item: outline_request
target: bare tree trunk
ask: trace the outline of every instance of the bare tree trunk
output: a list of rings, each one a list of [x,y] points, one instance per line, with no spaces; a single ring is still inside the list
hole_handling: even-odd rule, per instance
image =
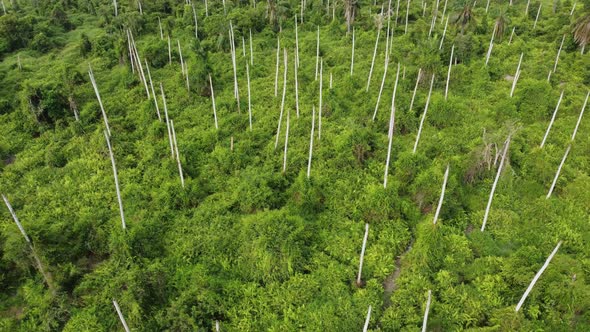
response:
[[[574,1],[572,8],[570,12],[570,16],[572,16],[575,10],[577,2]]]
[[[571,148],[571,145],[568,145],[568,146],[563,157],[556,173],[553,181],[548,193],[546,197],[546,199],[549,199],[550,198],[555,187],[562,168],[565,162]]]
[[[118,177],[116,166],[111,144],[110,142],[108,133],[105,131],[104,133],[107,144],[109,151],[111,161],[114,175],[114,179],[116,188],[116,192],[119,205],[120,213],[122,223],[122,227],[125,231],[126,227],[122,200],[120,192]]]
[[[164,40],[163,29],[161,24],[161,20],[159,16],[158,19],[158,21],[160,34],[161,40]]]
[[[318,120],[318,140],[321,140],[322,118],[322,112],[323,108],[322,104],[323,88],[322,89],[323,83],[323,58],[320,62],[320,74],[319,95],[319,99]]]
[[[168,46],[169,63],[171,66],[172,61],[171,44],[170,36],[168,35],[167,34]]]
[[[525,16],[528,16],[528,13],[530,4],[530,0],[527,0],[527,4],[525,8]],[[489,0],[488,1],[489,3]]]
[[[427,99],[424,112],[422,117],[416,139],[413,150],[413,154],[414,153],[416,152],[421,133],[423,127],[424,121],[426,117],[430,99],[432,91],[434,80],[434,74],[432,74],[429,93]]]
[[[295,61],[296,67],[299,67],[299,49],[298,34],[298,30],[297,15],[295,15],[294,20],[295,28],[296,46],[296,52]]]
[[[489,197],[482,224],[481,231],[484,232],[485,228],[489,214],[493,198],[494,193],[504,165],[506,156],[509,149],[511,138],[509,135],[506,141],[504,149],[500,163]]]
[[[357,286],[361,286],[361,281],[362,269],[365,251],[366,247],[367,239],[368,239],[369,225],[367,222],[365,225],[365,232],[363,240],[362,248],[360,256],[359,270],[356,282]]]
[[[434,224],[436,224],[438,219],[443,202],[444,198],[445,191],[447,183],[449,172],[449,165],[447,165],[446,171],[445,171],[443,183],[441,191],[441,195],[439,199],[438,205],[434,216],[433,223]]]
[[[248,63],[246,63],[247,75],[247,83],[248,91],[247,89],[248,95],[248,104],[249,122],[249,126],[251,132],[252,130],[252,119],[251,100],[251,94],[250,81],[249,68]]]
[[[372,72],[373,72],[374,64],[376,56],[378,45],[380,34],[380,30],[379,28],[375,44],[372,60],[371,67],[367,81],[366,92],[368,92],[371,80]]]
[[[409,112],[411,112],[415,98],[417,91],[417,90],[421,76],[421,68],[419,68],[419,72],[418,73],[416,82],[415,87],[413,92],[409,109]]]
[[[562,243],[560,240],[552,252],[543,265],[534,277],[523,295],[515,308],[515,312],[518,312],[524,303],[528,295],[542,274],[548,266],[560,247]]]
[[[446,22],[444,28],[443,33],[439,47],[439,50],[441,50],[443,45],[444,40],[446,33],[447,30],[449,17],[447,16]]]
[[[551,120],[545,134],[541,143],[540,148],[543,148],[551,128],[556,117],[557,112],[558,110],[564,94],[564,90],[562,90],[561,94],[555,109],[552,116]]]
[[[165,119],[167,127],[168,135],[172,158],[174,159],[175,154],[174,153],[174,148],[173,144],[172,135],[168,113],[167,106],[166,98],[164,92],[162,83],[160,83],[160,86],[162,97],[164,107]]]
[[[423,321],[422,328],[422,332],[426,332],[429,312],[431,301],[431,290],[428,290],[428,294],[425,311]]]
[[[115,0],[113,0],[114,8],[114,12],[116,18],[118,15],[117,1]]]
[[[130,332],[130,330],[121,311],[119,306],[116,300],[113,299],[113,303],[114,305],[120,320],[126,332]]]
[[[277,45],[276,62],[275,81],[275,83],[274,88],[275,86],[274,93],[275,97],[279,96],[278,95],[278,81],[279,73],[280,53],[280,37],[278,37],[277,40]]]
[[[320,39],[320,30],[318,25],[317,30],[317,36],[316,53],[316,57],[315,76],[315,80],[317,80],[318,74],[319,57]]]
[[[295,90],[296,110],[296,115],[298,119],[299,117],[299,100],[298,81],[298,63],[297,65],[299,55],[296,52],[295,56],[294,67],[295,86]]]
[[[308,162],[307,172],[307,176],[308,180],[310,177],[311,167],[313,148],[313,143],[315,124],[315,106],[312,106],[312,122],[310,138],[310,144]]]
[[[181,183],[182,188],[186,187],[185,186],[184,178],[180,159],[178,147],[173,120],[170,120],[170,125],[172,133],[174,146],[174,149],[177,162]]]
[[[281,124],[284,112],[284,105],[286,93],[287,79],[287,70],[288,66],[287,53],[286,49],[284,49],[284,69],[283,88],[282,99],[281,104],[280,113],[276,136],[275,145],[274,149],[276,150],[278,146],[278,140],[279,142]]]
[[[216,111],[216,106],[215,102],[214,89],[212,83],[211,74],[209,74],[210,90],[211,88],[212,103],[214,118],[215,128],[218,129],[218,121]]]
[[[494,26],[494,27],[489,45],[488,50],[486,54],[485,65],[487,67],[488,62],[491,55],[492,50],[493,46],[493,42],[495,35],[496,30],[496,26]]]
[[[287,110],[286,130],[285,137],[284,155],[283,158],[283,166],[282,173],[284,174],[286,171],[287,160],[288,142],[289,133],[290,125],[290,110]]]
[[[141,16],[142,14],[143,16],[143,11],[141,1],[139,0],[137,0],[138,8]]]
[[[559,48],[557,53],[554,65],[553,72],[556,72],[556,69],[558,64],[560,53],[562,49],[565,39],[566,35],[564,34],[562,38],[562,40]]]
[[[132,73],[135,73],[135,63],[133,58],[134,56],[134,54],[132,50],[132,45],[130,37],[130,31],[128,28],[126,31],[128,42],[128,51],[130,60],[131,70],[132,68]]]
[[[378,96],[377,101],[372,119],[373,123],[375,121],[382,93],[387,75],[389,58],[387,57],[386,56],[385,66],[381,84]]]
[[[352,40],[351,57],[351,68],[350,73],[351,77],[353,76],[354,62],[355,43],[355,29],[353,28]]]
[[[206,15],[208,18],[208,0],[204,0],[205,6]]]
[[[195,37],[198,41],[198,23],[195,9],[194,4],[194,3],[191,4],[192,8],[193,15],[195,26]]]
[[[254,63],[254,55],[253,50],[252,37],[251,28],[249,31],[249,37],[250,54],[250,63],[253,67]]]
[[[515,31],[515,27],[513,27],[509,40],[508,45],[510,45],[513,39],[513,38]]]
[[[454,52],[454,45],[453,43],[452,47],[449,64],[447,78],[445,90],[445,100],[447,99],[448,93],[449,84],[451,71],[453,58]]]
[[[405,25],[404,34],[407,34],[408,27],[409,13],[411,0],[407,0],[406,16]]]
[[[92,84],[100,106],[104,121],[106,130],[109,136],[111,135],[110,127],[108,121],[108,120],[98,89],[92,70],[92,69],[89,64],[89,73],[90,79]]]
[[[572,135],[571,140],[572,141],[574,140],[579,126],[582,119],[583,114],[587,104],[589,96],[590,96],[590,92],[589,90],[586,97],[582,108],[580,113],[574,130]]]
[[[373,306],[369,305],[367,314],[363,329],[363,332],[367,332],[368,330],[371,315],[372,307]]]
[[[534,20],[533,31],[536,27],[537,23],[540,13],[541,13],[542,3],[540,3],[537,14],[536,15],[535,22]]]
[[[388,135],[388,148],[384,176],[384,181],[383,185],[385,189],[387,186],[388,175],[389,171],[389,167],[391,156],[391,150],[393,138],[393,134],[395,121],[395,99],[400,69],[400,65],[398,62],[398,66],[396,75],[396,79],[394,89],[392,96],[392,101],[391,106],[389,126]]]
[[[154,102],[155,105],[158,118],[159,121],[161,121],[161,117],[157,100],[157,98],[153,84],[153,83],[147,59],[145,59],[145,63],[150,83],[151,90]]]
[[[510,97],[513,97],[514,91],[518,80],[520,76],[520,69],[523,56],[524,53],[521,53],[519,60],[519,61],[516,72],[514,77],[512,86],[510,94]]]

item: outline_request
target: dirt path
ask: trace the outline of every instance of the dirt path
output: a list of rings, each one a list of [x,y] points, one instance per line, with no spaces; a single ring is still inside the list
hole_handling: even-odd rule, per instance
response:
[[[390,300],[392,294],[397,288],[396,280],[398,279],[401,273],[401,264],[402,260],[405,256],[412,248],[414,242],[414,238],[412,238],[405,251],[401,255],[396,258],[395,263],[395,268],[393,272],[387,276],[383,283],[384,288],[383,301],[383,312],[391,305],[391,298]]]

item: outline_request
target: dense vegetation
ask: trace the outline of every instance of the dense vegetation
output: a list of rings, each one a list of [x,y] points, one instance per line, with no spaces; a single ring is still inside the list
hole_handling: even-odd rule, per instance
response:
[[[113,305],[114,298],[132,331],[212,331],[217,320],[224,331],[361,331],[370,305],[369,331],[416,331],[422,327],[428,291],[433,290],[427,330],[538,331],[590,331],[590,119],[582,117],[575,140],[571,138],[590,85],[590,57],[584,48],[590,40],[590,1],[535,1],[481,1],[415,1],[330,0],[207,1],[157,0],[4,0],[0,15],[0,192],[8,199],[32,243],[29,247],[7,208],[0,208],[0,331],[109,331],[124,330]],[[91,65],[108,119],[126,223],[123,230],[102,113],[88,73]],[[132,68],[128,32],[132,34],[145,71],[149,65],[161,116],[160,121],[137,68]],[[166,95],[168,116],[173,120],[184,181],[182,187],[177,162],[171,153],[160,83]],[[518,312],[514,307],[559,240],[564,242]],[[278,37],[287,54],[287,86],[280,135],[275,146],[283,89],[283,52],[276,53]],[[438,222],[432,224],[447,164],[450,171]],[[366,222],[370,225],[360,284],[356,280]],[[499,177],[485,230],[480,231],[491,189],[498,171]],[[230,23],[233,27],[239,102],[235,99]],[[387,137],[396,74],[395,121],[391,143]],[[428,98],[432,74],[434,84],[416,153],[413,149]],[[299,116],[296,115],[294,69],[298,45]],[[311,175],[307,174],[312,116],[315,126]],[[570,149],[550,198],[546,197],[566,149]],[[387,60],[389,66],[376,118],[372,120]],[[251,87],[252,130],[248,120],[247,62]],[[380,35],[368,92],[367,86],[378,30]],[[389,144],[391,155],[386,188],[383,184]],[[317,28],[321,71],[316,78]],[[540,146],[552,116],[554,121],[544,145]],[[218,121],[216,130],[212,106],[213,91]],[[182,74],[179,46],[189,77]],[[493,33],[495,37],[487,65],[486,58]],[[388,26],[391,30],[391,48],[386,47]],[[289,120],[288,151],[284,138]],[[354,34],[354,68],[350,72]],[[410,110],[415,85],[418,91]],[[320,85],[322,93],[320,130]]]

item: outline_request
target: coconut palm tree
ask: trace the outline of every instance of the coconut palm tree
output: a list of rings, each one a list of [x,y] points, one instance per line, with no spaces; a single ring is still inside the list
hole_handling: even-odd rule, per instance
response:
[[[499,14],[494,23],[494,36],[501,40],[508,25],[510,21],[507,17],[504,12],[503,12]]]
[[[345,17],[347,26],[347,30],[349,34],[350,32],[351,25],[355,22],[354,21],[356,14],[360,8],[358,0],[344,0],[345,10]]]
[[[471,25],[475,23],[474,14],[470,5],[465,5],[462,10],[454,21],[455,24],[459,24],[461,27],[461,34],[463,35],[466,28]]]
[[[578,44],[582,47],[581,52],[583,55],[586,45],[590,43],[590,14],[586,14],[577,21],[573,30],[574,40]]]

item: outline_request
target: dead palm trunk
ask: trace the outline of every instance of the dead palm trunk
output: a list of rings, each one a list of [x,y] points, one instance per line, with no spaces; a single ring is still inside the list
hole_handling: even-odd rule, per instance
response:
[[[431,290],[428,290],[428,294],[425,311],[423,321],[422,328],[422,332],[426,332],[429,312],[431,301]]]
[[[288,109],[287,114],[286,126],[285,141],[284,151],[283,162],[283,166],[282,173],[284,174],[286,171],[287,160],[288,144],[289,133],[290,125],[290,112]]]
[[[111,161],[114,175],[114,179],[116,188],[116,192],[119,206],[120,213],[122,225],[122,227],[125,231],[126,227],[122,200],[120,192],[118,177],[116,166],[111,144],[110,142],[108,133],[105,131],[104,133],[107,144],[109,151]]]
[[[419,128],[414,146],[413,151],[414,154],[416,152],[421,133],[423,127],[424,121],[426,117],[430,99],[432,91],[434,80],[434,74],[432,74],[429,93],[427,99],[424,112],[421,119]]]
[[[216,105],[215,101],[214,88],[213,89],[211,74],[209,74],[209,78],[211,93],[212,101],[212,105],[214,117],[214,120],[215,128],[218,129],[218,121],[216,111]]]
[[[119,306],[116,300],[113,299],[113,303],[114,305],[120,320],[126,332],[130,332],[130,330],[121,311]]]
[[[510,45],[513,39],[513,37],[515,33],[515,27],[513,27],[509,40],[508,45]]]
[[[248,106],[249,122],[249,126],[251,132],[252,130],[252,119],[251,100],[251,96],[250,81],[249,68],[248,63],[246,63],[247,75],[247,83],[248,91],[247,89],[248,95]]]
[[[114,8],[114,12],[116,18],[118,15],[117,1],[115,0],[113,0]]]
[[[551,120],[545,134],[541,143],[540,148],[543,148],[547,138],[552,126],[554,121],[561,102],[564,94],[564,90],[562,90],[561,94],[555,109],[552,116]]]
[[[165,119],[166,122],[168,135],[172,158],[174,159],[174,149],[172,137],[172,134],[170,126],[170,122],[168,114],[167,105],[165,94],[164,92],[162,83],[160,83],[160,86],[163,103],[164,107]]]
[[[366,91],[367,92],[368,92],[371,80],[372,72],[373,72],[374,64],[377,52],[378,45],[380,34],[380,30],[379,28],[375,44],[372,60],[371,66],[367,82]]]
[[[134,75],[135,71],[135,67],[134,54],[132,50],[132,45],[130,35],[130,31],[128,28],[126,31],[128,43],[128,50],[132,72]]]
[[[496,29],[496,25],[493,30],[489,45],[488,50],[486,54],[485,65],[487,67],[488,62],[491,55],[492,50],[493,46],[493,42],[495,35]]]
[[[278,81],[279,73],[280,53],[280,37],[278,37],[277,40],[277,45],[276,62],[275,81],[275,83],[274,88],[275,86],[274,93],[275,97],[279,96],[278,95]]]
[[[194,4],[193,2],[191,5],[192,7],[193,17],[195,25],[195,37],[198,41],[198,23],[195,9]]]
[[[295,87],[295,91],[296,109],[296,115],[298,119],[299,117],[299,102],[298,75],[298,63],[297,65],[298,59],[298,55],[296,52],[295,56],[294,67]]]
[[[177,162],[181,183],[182,188],[186,187],[185,186],[184,178],[180,159],[178,146],[175,131],[173,120],[170,120],[170,125],[172,133],[174,146],[174,149]]]
[[[172,59],[171,46],[171,42],[170,37],[171,36],[167,35],[168,47],[169,62],[170,66],[172,63]]]
[[[363,329],[363,332],[367,332],[368,330],[369,325],[371,316],[372,307],[373,306],[369,305],[367,314]]]
[[[580,113],[574,130],[572,135],[571,140],[572,141],[574,140],[583,115],[590,95],[590,91],[589,90],[586,97],[582,108]]]
[[[161,20],[159,16],[158,18],[158,21],[160,34],[161,40],[164,40],[163,35],[163,29],[161,24]]]
[[[569,144],[562,159],[554,178],[551,186],[546,197],[546,199],[549,199],[550,198],[555,187],[562,168],[565,162],[571,148],[571,144],[570,146]]]
[[[421,68],[419,68],[419,72],[418,73],[416,82],[415,87],[413,92],[409,109],[409,112],[411,112],[415,98],[417,91],[417,90],[421,76]]]
[[[486,229],[485,228],[489,214],[493,198],[494,193],[504,165],[507,153],[509,149],[510,142],[511,138],[509,135],[506,141],[504,149],[500,163],[489,197],[482,224],[481,230],[482,232]]]
[[[319,95],[319,100],[318,121],[318,140],[321,140],[322,116],[322,111],[323,107],[322,105],[323,87],[322,89],[323,83],[323,58],[320,62],[320,74]]]
[[[562,38],[562,40],[559,48],[557,53],[554,65],[553,72],[556,72],[556,69],[558,64],[560,53],[562,49],[565,39],[566,35],[564,34]]]
[[[443,33],[439,47],[439,50],[441,50],[443,45],[444,40],[446,33],[448,25],[449,18],[448,15],[446,21],[445,26],[443,32]]]
[[[381,83],[379,92],[372,120],[374,122],[376,117],[379,106],[380,101],[385,82],[387,74],[388,68],[388,64],[389,60],[388,57],[386,57],[385,66],[382,81]]]
[[[313,149],[313,143],[315,124],[315,106],[312,106],[312,122],[310,138],[310,144],[308,162],[307,174],[307,178],[309,179],[311,170],[312,157]]]
[[[320,39],[320,30],[318,25],[317,30],[317,38],[316,53],[316,57],[315,76],[315,80],[317,80],[318,74],[319,57]]]
[[[361,286],[361,281],[362,269],[365,251],[366,247],[367,239],[368,239],[369,225],[367,222],[365,225],[365,232],[363,240],[362,248],[360,256],[359,269],[356,282],[357,286]]]
[[[540,3],[537,14],[536,15],[535,22],[534,20],[533,31],[536,27],[537,23],[541,10],[542,6],[542,3]]]
[[[407,34],[408,27],[409,13],[411,0],[409,0],[407,1],[406,16],[405,25],[404,34]]]
[[[297,15],[295,15],[294,20],[295,28],[296,46],[296,50],[295,63],[296,67],[299,67],[299,51],[298,32],[298,28],[297,19]]]
[[[354,61],[355,43],[355,29],[353,28],[352,40],[351,57],[351,68],[350,72],[351,78],[353,75]]]
[[[448,93],[449,84],[451,71],[453,58],[454,52],[454,44],[453,44],[451,52],[449,64],[447,78],[445,90],[445,100],[447,99]]]
[[[251,28],[249,31],[249,37],[250,55],[250,64],[253,65],[254,63],[254,55],[253,50],[252,37]]]
[[[208,18],[208,0],[204,0],[205,6],[206,15]]]
[[[519,61],[516,72],[514,77],[512,86],[510,94],[510,97],[513,97],[514,91],[518,80],[520,76],[520,69],[523,56],[524,53],[521,53]]]
[[[282,99],[281,104],[279,120],[277,128],[277,132],[276,136],[275,145],[274,149],[276,150],[278,146],[278,140],[279,142],[281,124],[284,112],[284,105],[286,93],[287,79],[287,69],[288,65],[287,56],[287,52],[285,48],[284,51],[284,69],[283,88]]]
[[[110,127],[108,121],[108,120],[98,89],[93,73],[92,69],[89,65],[89,73],[90,79],[92,84],[100,106],[104,121],[106,130],[109,136],[111,135]]]
[[[443,202],[444,198],[445,191],[447,183],[449,172],[449,165],[447,165],[446,171],[445,171],[443,183],[441,191],[441,195],[439,199],[438,205],[434,216],[433,223],[434,224],[436,224],[438,219]]]
[[[399,62],[396,75],[396,81],[393,92],[392,97],[389,126],[388,135],[388,149],[385,167],[384,177],[384,181],[383,185],[385,189],[387,186],[388,175],[389,171],[389,167],[391,156],[391,150],[393,138],[393,134],[395,121],[395,99],[397,87],[397,83],[399,78],[400,66]]]
[[[158,120],[161,121],[161,117],[157,100],[157,98],[153,84],[153,83],[147,59],[145,59],[145,63],[150,83],[151,90],[154,102],[156,109]]]
[[[184,79],[185,73],[184,68],[185,70],[184,63],[184,62],[181,49],[180,41],[177,38],[177,41],[179,53],[181,68],[181,72]]]
[[[541,275],[545,270],[548,266],[550,262],[556,254],[562,243],[560,240],[539,271],[538,271],[531,282],[515,308],[515,312],[518,312],[524,303],[528,295]]]

